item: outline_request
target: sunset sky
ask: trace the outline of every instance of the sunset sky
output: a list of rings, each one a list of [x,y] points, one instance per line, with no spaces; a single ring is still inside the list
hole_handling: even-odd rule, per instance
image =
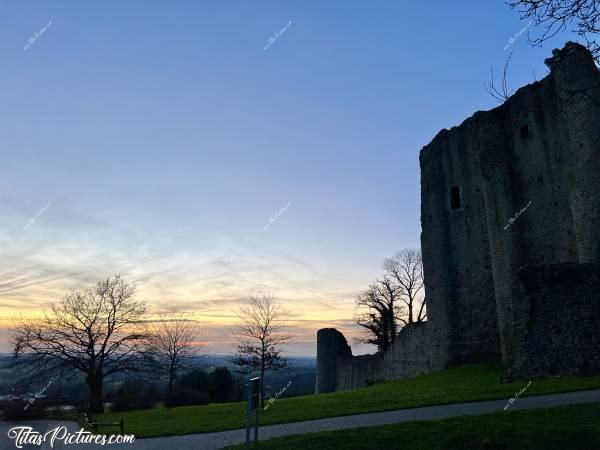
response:
[[[300,2],[152,2],[0,1],[0,153],[0,352],[8,350],[9,320],[17,314],[40,314],[69,289],[83,289],[116,272],[138,285],[139,297],[147,300],[155,317],[173,305],[202,322],[212,353],[230,353],[233,312],[251,289],[272,289],[285,306],[289,328],[297,337],[288,354],[314,356],[317,328],[336,327],[352,337],[355,295],[381,273],[381,261],[401,248],[420,246],[418,151],[442,128],[457,125],[476,111],[497,106],[483,87],[492,64],[499,73],[509,52],[513,52],[509,82],[514,89],[546,75],[543,59],[573,36],[563,33],[542,49],[528,46],[526,31],[506,50],[507,41],[527,25],[501,1],[437,2],[304,1]]]

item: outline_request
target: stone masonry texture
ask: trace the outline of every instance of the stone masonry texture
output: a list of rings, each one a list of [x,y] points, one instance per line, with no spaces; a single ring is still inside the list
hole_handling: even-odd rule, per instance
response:
[[[489,111],[478,112],[458,126],[441,131],[420,153],[421,181],[421,237],[428,322],[406,330],[386,354],[354,357],[340,332],[335,341],[336,351],[329,347],[334,338],[318,339],[317,393],[353,388],[380,380],[402,378],[445,368],[449,365],[488,360],[502,360],[516,377],[551,374],[594,373],[600,372],[600,74],[590,53],[581,45],[569,42],[545,61],[551,72],[544,79],[521,88],[502,105]]]

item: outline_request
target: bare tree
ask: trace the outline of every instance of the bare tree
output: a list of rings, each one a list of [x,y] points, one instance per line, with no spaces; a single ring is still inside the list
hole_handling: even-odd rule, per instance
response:
[[[517,9],[523,19],[533,19],[536,26],[540,26],[544,29],[539,36],[534,38],[529,37],[530,44],[541,47],[545,41],[553,37],[574,23],[575,27],[572,31],[584,39],[588,48],[592,53],[596,62],[600,65],[600,46],[595,37],[600,31],[600,0],[508,0],[507,5],[512,9]]]
[[[118,274],[97,283],[95,287],[81,292],[71,291],[59,302],[52,306],[52,310],[41,319],[17,320],[14,327],[12,339],[14,357],[18,366],[23,368],[29,377],[45,376],[66,371],[78,371],[85,374],[85,379],[90,391],[90,413],[103,413],[103,385],[105,378],[115,374],[140,369],[143,359],[142,355],[146,336],[140,324],[146,312],[146,304],[135,299],[135,286],[124,282]]]
[[[173,383],[179,370],[192,364],[194,359],[200,356],[200,349],[203,344],[200,340],[200,332],[197,323],[189,318],[184,313],[178,312],[174,308],[169,311],[165,318],[156,323],[150,328],[148,342],[148,352],[156,365],[167,373],[168,377],[168,394],[172,392]]]
[[[488,83],[484,82],[484,86],[489,94],[497,101],[500,103],[504,103],[513,93],[514,91],[508,88],[508,70],[510,62],[513,52],[511,51],[505,63],[503,71],[503,77],[500,85],[496,87],[496,82],[494,78],[494,74],[493,67],[490,67],[491,79]]]
[[[406,315],[402,321],[404,325],[425,321],[426,317],[426,304],[424,296],[424,288],[422,258],[422,254],[419,249],[405,248],[392,257],[384,260],[384,266],[387,276],[394,280],[400,292],[400,297],[402,301],[406,306]]]
[[[366,343],[376,345],[379,352],[385,352],[393,342],[401,327],[399,324],[404,321],[402,318],[402,308],[400,302],[400,290],[387,275],[381,280],[377,280],[357,296],[356,304],[359,311],[356,316],[356,323],[365,329],[366,333],[364,336],[356,338],[356,342]]]
[[[357,324],[364,328],[366,332],[365,336],[357,338],[356,341],[376,345],[380,353],[386,351],[394,341],[401,329],[409,324],[426,321],[426,305],[423,293],[423,277],[422,258],[420,249],[407,249],[402,250],[392,257],[384,260],[383,267],[385,271],[383,278],[376,281],[357,296],[356,304],[359,309],[355,319]]]
[[[288,363],[282,356],[280,347],[289,343],[292,336],[282,332],[282,321],[284,313],[281,308],[281,304],[275,299],[273,293],[264,291],[249,293],[246,304],[241,306],[238,313],[238,323],[233,333],[238,341],[237,353],[232,359],[233,363],[249,371],[258,370],[261,376],[261,401],[264,405],[264,376],[266,371],[274,371],[286,367]]]

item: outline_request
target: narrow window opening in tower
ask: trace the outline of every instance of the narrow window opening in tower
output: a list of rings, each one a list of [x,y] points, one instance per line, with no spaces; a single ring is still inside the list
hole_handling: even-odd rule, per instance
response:
[[[458,186],[452,186],[450,192],[450,205],[452,210],[460,209],[461,208],[461,204],[460,189]]]
[[[520,136],[523,140],[527,138],[529,133],[529,130],[527,125],[523,126],[522,126],[520,130]]]

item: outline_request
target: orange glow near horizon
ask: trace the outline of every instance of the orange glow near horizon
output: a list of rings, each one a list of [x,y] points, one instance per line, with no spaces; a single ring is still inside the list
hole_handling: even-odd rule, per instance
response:
[[[144,283],[138,287],[137,297],[146,301],[149,307],[148,320],[160,320],[163,314],[172,306],[189,315],[189,318],[198,322],[201,330],[203,344],[208,354],[228,354],[234,351],[236,342],[232,332],[235,326],[237,309],[245,301],[245,293],[241,292],[237,295],[214,292],[214,297],[206,294],[185,298],[183,293],[173,289],[170,294],[178,300],[169,302],[163,300],[165,292],[165,284],[155,285]],[[358,330],[352,323],[353,303],[351,299],[346,302],[332,300],[329,305],[301,292],[292,295],[287,291],[280,290],[277,297],[286,313],[283,320],[286,331],[294,335],[294,339],[285,350],[291,356],[316,356],[316,330],[325,327],[336,327],[346,335],[350,345]],[[49,283],[45,291],[37,287],[29,294],[36,297],[35,301],[25,303],[21,297],[27,293],[27,289],[23,289],[17,298],[3,297],[0,303],[0,352],[9,352],[10,328],[14,318],[39,318],[49,311],[52,303],[60,300],[66,291],[70,289],[82,290],[94,284],[88,284],[78,288],[74,283],[61,281]],[[48,299],[41,302],[38,298]]]

